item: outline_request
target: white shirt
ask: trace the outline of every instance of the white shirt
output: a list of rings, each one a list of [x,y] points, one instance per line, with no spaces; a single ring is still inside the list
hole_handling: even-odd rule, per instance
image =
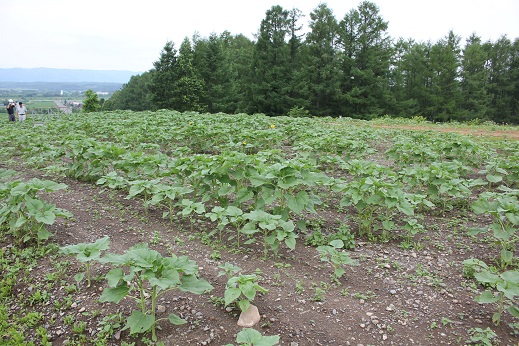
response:
[[[23,104],[21,107],[18,105],[16,105],[16,110],[19,116],[20,114],[22,115],[26,114],[27,110],[25,106]]]

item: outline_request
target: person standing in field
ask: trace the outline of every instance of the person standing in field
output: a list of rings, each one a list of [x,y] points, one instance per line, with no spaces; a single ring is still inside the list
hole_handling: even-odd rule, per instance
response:
[[[25,121],[26,119],[27,112],[27,108],[25,107],[21,101],[20,101],[18,106],[16,108],[18,119],[18,121]]]
[[[16,105],[11,98],[10,100],[9,98],[8,103],[8,104],[6,108],[8,113],[9,121],[15,122],[14,121],[16,120],[15,115],[15,111]]]

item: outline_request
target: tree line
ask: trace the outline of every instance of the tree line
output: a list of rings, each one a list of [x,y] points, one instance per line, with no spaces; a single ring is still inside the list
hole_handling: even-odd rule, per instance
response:
[[[262,113],[273,116],[280,115],[344,116],[365,119],[386,115],[405,117],[421,116],[431,121],[458,121],[491,120],[498,123],[519,123],[519,38],[512,41],[504,35],[495,42],[485,41],[473,33],[461,47],[461,37],[451,31],[436,42],[418,42],[410,38],[391,38],[388,33],[388,22],[383,19],[376,4],[365,0],[355,9],[351,9],[341,20],[337,20],[332,11],[324,2],[320,4],[309,14],[308,29],[304,31],[301,23],[304,17],[299,9],[286,10],[277,5],[267,10],[254,41],[242,35],[232,35],[227,31],[220,34],[212,33],[207,39],[195,33],[191,39],[185,38],[177,50],[174,42],[168,40],[151,70],[133,77],[104,104],[103,109],[126,109],[135,111],[165,109],[219,113]]]

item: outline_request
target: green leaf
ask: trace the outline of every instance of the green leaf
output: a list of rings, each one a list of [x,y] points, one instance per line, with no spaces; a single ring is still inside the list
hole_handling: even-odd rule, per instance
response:
[[[53,234],[46,229],[45,228],[41,228],[38,232],[37,234],[38,240],[46,240],[50,238]]]
[[[504,249],[502,250],[501,251],[501,261],[504,263],[511,263],[512,260],[514,256],[512,251],[509,251]]]
[[[99,300],[101,302],[110,302],[119,303],[129,292],[129,288],[124,281],[119,286],[112,288],[105,288]]]
[[[288,237],[285,239],[285,243],[288,248],[292,250],[294,250],[296,246],[296,238],[294,237]]]
[[[14,226],[15,228],[19,228],[24,225],[27,221],[27,219],[22,215],[20,215],[16,221],[15,225]]]
[[[486,213],[491,210],[492,210],[490,203],[488,201],[480,199],[475,202],[470,206],[473,211],[477,214],[479,215],[480,214]]]
[[[344,246],[344,242],[340,239],[334,239],[336,240],[332,240],[329,244],[336,249],[342,249]]]
[[[273,346],[278,344],[280,338],[278,335],[270,336],[264,336],[259,332],[252,328],[245,328],[237,334],[236,342],[244,345],[259,346]]]
[[[124,277],[124,273],[122,269],[120,268],[112,268],[105,276],[106,280],[107,278],[108,285],[109,287],[114,288],[119,284],[120,280]]]
[[[475,274],[475,278],[481,283],[485,283],[496,284],[500,279],[497,275],[493,274],[488,271],[483,271],[479,273],[477,273]]]
[[[401,212],[408,216],[413,216],[414,214],[414,209],[411,203],[408,202],[404,200],[405,201],[401,201],[397,206],[397,209]]]
[[[79,273],[74,276],[75,281],[79,283],[80,282],[84,279],[85,273],[83,272],[84,273]]]
[[[248,300],[253,301],[255,297],[256,293],[256,291],[255,284],[251,281],[250,281],[240,284],[239,288],[243,294]]]
[[[251,305],[249,300],[245,299],[241,299],[243,300],[238,301],[238,305],[239,309],[243,312],[245,312],[249,309],[250,305]]]
[[[181,325],[187,323],[187,320],[183,319],[178,316],[174,314],[170,314],[168,317],[169,322],[175,325]]]
[[[132,314],[127,318],[127,322],[124,329],[130,328],[130,334],[137,334],[145,332],[151,329],[155,322],[155,317],[152,315],[147,315],[143,313],[139,310],[134,310]]]
[[[154,276],[150,277],[149,280],[150,285],[159,287],[161,290],[165,290],[171,288],[172,288],[180,284],[180,277],[179,272],[173,269],[168,269],[170,270],[164,270],[162,273],[162,277],[158,278]]]
[[[182,283],[179,289],[184,292],[188,292],[196,294],[203,294],[210,291],[214,289],[214,287],[204,279],[200,279],[193,275],[182,275]]]
[[[486,291],[482,293],[482,294],[475,298],[476,302],[481,303],[493,303],[499,300],[499,297],[495,297],[490,291]]]
[[[502,176],[497,175],[493,175],[489,174],[485,176],[487,177],[486,178],[489,182],[494,183],[496,183],[501,181],[503,180]]]
[[[343,268],[339,267],[334,270],[334,275],[338,278],[342,277],[344,275],[345,271]]]
[[[508,308],[508,312],[513,316],[517,318],[519,318],[519,308],[517,306],[513,305]]]
[[[292,210],[295,214],[299,214],[302,212],[306,205],[309,201],[309,197],[307,192],[305,191],[300,191],[296,196],[290,195],[286,195],[285,197],[287,201],[287,205],[291,211]]]
[[[468,229],[467,234],[471,236],[474,236],[480,233],[483,233],[489,230],[486,228],[477,228],[473,227]]]
[[[255,342],[261,339],[262,336],[261,333],[252,328],[245,328],[237,334],[236,342],[244,344],[253,345],[255,345]]]
[[[225,289],[224,295],[225,305],[227,306],[234,302],[235,301],[241,296],[241,291],[239,288],[233,287],[229,287]]]
[[[513,284],[519,285],[519,271],[517,270],[513,270],[515,271],[507,271],[501,274],[501,277],[506,281],[510,283],[515,283]]]

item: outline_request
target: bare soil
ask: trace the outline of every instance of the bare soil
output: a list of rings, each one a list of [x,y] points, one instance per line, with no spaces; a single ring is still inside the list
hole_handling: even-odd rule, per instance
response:
[[[494,137],[504,139],[519,140],[519,130],[492,130],[480,128],[465,128],[447,127],[443,128],[437,127],[432,128],[427,126],[411,125],[394,125],[372,124],[371,126],[379,128],[397,129],[401,129],[417,131],[427,131],[433,130],[438,132],[457,133],[463,135],[469,135],[477,137]]]

